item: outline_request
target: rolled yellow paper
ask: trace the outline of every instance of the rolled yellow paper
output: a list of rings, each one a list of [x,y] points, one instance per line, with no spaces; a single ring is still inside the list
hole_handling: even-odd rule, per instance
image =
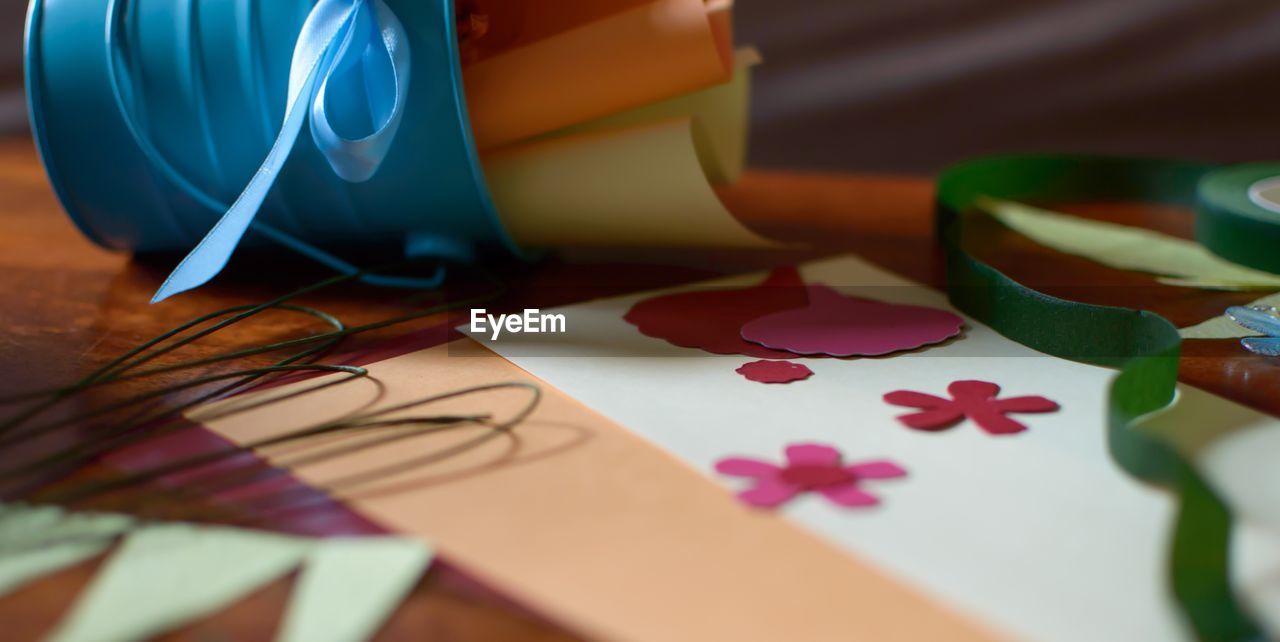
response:
[[[505,228],[521,246],[548,248],[577,247],[768,247],[777,245],[748,230],[725,208],[708,182],[694,137],[694,122],[689,116],[617,129],[606,129],[556,137],[509,148],[483,158],[491,192]],[[702,151],[714,153],[714,146]]]

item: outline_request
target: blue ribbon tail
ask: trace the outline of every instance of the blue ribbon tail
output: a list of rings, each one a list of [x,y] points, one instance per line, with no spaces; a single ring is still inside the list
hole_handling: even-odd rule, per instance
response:
[[[287,161],[310,114],[312,136],[339,178],[355,183],[371,178],[388,152],[403,115],[407,91],[409,64],[407,31],[382,0],[319,0],[305,21],[295,45],[289,79],[288,99],[281,131],[262,164],[238,198],[164,282],[152,299],[152,304],[204,284],[222,271],[258,212]],[[342,91],[345,102],[339,102],[336,117],[330,112],[329,84],[349,78],[360,78],[360,91]],[[367,122],[374,132],[356,139],[337,134],[359,130]],[[361,109],[350,109],[351,96],[362,96]]]
[[[157,303],[174,295],[203,285],[223,270],[266,197],[295,142],[303,124],[302,111],[296,110],[287,117],[282,131],[265,162],[232,206],[192,251],[184,258],[156,292],[150,303]]]

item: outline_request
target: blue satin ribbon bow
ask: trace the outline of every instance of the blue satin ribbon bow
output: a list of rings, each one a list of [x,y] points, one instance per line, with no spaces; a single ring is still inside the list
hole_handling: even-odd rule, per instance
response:
[[[410,72],[409,41],[404,27],[383,0],[318,0],[305,21],[296,43],[291,64],[287,104],[282,128],[268,155],[241,194],[210,231],[169,276],[152,299],[152,304],[199,286],[216,276],[225,266],[262,205],[296,143],[309,113],[311,135],[335,173],[348,182],[365,182],[374,175],[387,154],[403,118]]]

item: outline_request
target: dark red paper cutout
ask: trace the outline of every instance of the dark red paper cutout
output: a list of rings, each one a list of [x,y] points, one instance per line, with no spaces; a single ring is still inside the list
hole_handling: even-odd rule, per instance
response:
[[[946,399],[929,394],[911,391],[896,391],[885,394],[883,400],[894,405],[917,408],[922,411],[899,416],[898,421],[911,428],[928,431],[940,431],[951,427],[968,418],[990,434],[997,435],[1013,434],[1025,431],[1026,426],[1008,417],[1009,413],[1045,413],[1059,410],[1059,404],[1042,396],[1027,396],[999,399],[1000,385],[972,379],[952,382],[947,388],[952,399]]]
[[[762,284],[745,288],[693,291],[659,296],[641,301],[634,305],[623,318],[648,336],[665,340],[676,346],[701,349],[716,354],[737,354],[761,358],[783,359],[795,357],[793,353],[771,349],[742,340],[741,327],[751,320],[777,312],[806,307],[808,300],[804,284],[796,268],[791,266],[775,269]]]
[[[773,349],[808,355],[825,355],[837,357],[864,356],[879,356],[942,342],[959,334],[965,323],[961,317],[947,310],[923,306],[889,303],[844,295],[826,285],[814,284],[808,287],[808,307],[783,311],[752,320],[742,326],[741,335],[745,340]]]
[[[772,361],[763,360],[746,363],[735,370],[740,374],[751,381],[769,384],[784,384],[806,379],[813,375],[813,371],[805,365],[786,361]]]

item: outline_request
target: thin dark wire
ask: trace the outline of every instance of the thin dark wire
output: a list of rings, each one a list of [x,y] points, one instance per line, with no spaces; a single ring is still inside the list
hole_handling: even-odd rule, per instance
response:
[[[325,423],[238,447],[233,447],[160,466],[124,478],[84,485],[42,497],[42,502],[67,506],[112,492],[153,481],[163,477],[270,446],[277,446],[341,432],[359,432],[408,425],[426,425],[425,429],[401,432],[382,439],[367,440],[355,446],[333,448],[317,453],[308,453],[289,463],[288,469],[329,460],[401,439],[453,429],[469,424],[489,426],[490,430],[487,434],[442,451],[377,469],[348,476],[322,487],[289,488],[264,497],[275,502],[250,501],[240,503],[240,508],[256,508],[257,521],[330,501],[336,491],[362,485],[462,453],[507,433],[529,417],[541,401],[541,388],[528,382],[501,382],[445,392],[372,412],[352,419]],[[529,401],[514,415],[505,421],[495,423],[485,416],[428,416],[375,419],[385,415],[445,400],[502,389],[523,389],[531,392]],[[220,486],[199,485],[194,490],[201,493],[217,492],[261,480],[261,473],[277,476],[287,474],[280,461],[268,466],[231,470],[240,477]],[[74,536],[30,542],[30,547],[0,551],[0,555],[28,552],[36,548],[77,541],[89,542],[117,538],[156,520],[138,517],[129,527],[110,535]],[[303,502],[279,502],[293,495],[303,495]]]
[[[503,292],[501,284],[490,280],[500,287],[496,292],[450,304],[444,304],[394,318],[349,329],[339,320],[323,312],[298,306],[283,306],[284,302],[361,275],[340,275],[300,289],[264,304],[237,307],[210,313],[164,333],[117,358],[75,384],[53,390],[46,402],[19,414],[0,425],[0,435],[13,430],[19,425],[73,394],[126,378],[123,373],[200,339],[274,307],[297,311],[320,318],[334,327],[334,331],[153,369],[133,376],[151,375],[200,366],[237,357],[270,352],[297,345],[322,342],[319,346],[278,362],[274,367],[285,366],[320,354],[348,336],[387,327],[440,313],[455,307],[491,300]],[[169,413],[182,411],[251,384],[272,372],[260,369],[256,372],[238,371],[245,379],[213,391],[177,408],[171,408],[128,423],[131,428]],[[178,335],[213,319],[235,313],[235,315],[213,326],[148,353],[150,349]],[[144,395],[110,408],[116,410],[152,399],[155,395]],[[76,416],[56,423],[71,425],[104,413],[90,410],[91,416]],[[47,425],[25,433],[25,435],[60,427]],[[173,392],[173,388],[166,388],[162,393]],[[30,397],[29,392],[19,397]]]
[[[334,332],[279,342],[242,351],[158,368],[145,373],[152,374],[189,368],[244,356],[250,356],[319,341],[337,340],[357,333],[379,329],[431,315],[442,311],[440,306],[423,311],[372,324],[348,329],[336,318],[324,312],[301,306],[284,305],[291,300],[345,282],[384,270],[403,266],[403,263],[332,277],[296,290],[265,303],[233,307],[209,313],[174,328],[134,348],[104,365],[75,384],[41,391],[31,391],[8,397],[0,397],[0,405],[48,395],[47,405],[51,405],[67,395],[80,392],[91,386],[121,379],[119,374],[129,370],[270,309],[282,309],[300,312],[317,317],[335,327]],[[209,321],[230,314],[234,315],[206,329],[143,356],[137,356],[169,339]],[[496,291],[469,301],[457,302],[455,306],[497,298],[505,292],[505,285],[483,272],[478,272],[496,287]],[[26,419],[22,414],[0,424],[0,433]]]
[[[502,382],[449,391],[346,419],[323,423],[260,440],[240,447],[232,447],[159,466],[129,476],[89,485],[48,497],[53,503],[74,503],[235,457],[242,454],[338,434],[357,435],[368,432],[375,433],[374,438],[302,454],[286,461],[279,457],[267,466],[239,468],[220,472],[187,482],[188,489],[206,495],[227,491],[261,481],[264,476],[280,476],[291,470],[344,456],[397,441],[452,430],[470,425],[485,426],[490,429],[486,436],[465,443],[450,452],[457,454],[507,432],[527,419],[540,403],[541,391],[537,386],[526,382]],[[495,424],[488,415],[462,416],[451,415],[403,417],[384,419],[387,415],[443,401],[503,389],[522,389],[530,392],[530,400],[510,419]],[[437,453],[428,456],[345,477],[321,487],[295,488],[276,492],[277,496],[299,492],[311,496],[353,486],[359,476],[366,483],[420,466],[428,460],[440,459]],[[404,426],[417,428],[379,437],[377,431]],[[242,508],[255,506],[240,502]]]
[[[491,425],[491,430],[475,438],[440,451],[359,473],[354,473],[320,485],[289,488],[277,492],[267,498],[290,500],[286,501],[263,502],[245,501],[239,502],[241,507],[251,509],[259,521],[330,502],[338,494],[371,484],[391,476],[410,471],[462,454],[500,437],[508,435],[512,429],[524,421],[535,410],[541,399],[541,390],[535,385],[524,382],[515,382],[511,384],[498,384],[481,388],[489,388],[513,386],[527,388],[535,394],[528,405],[514,417],[506,422]],[[296,495],[302,497],[295,502],[289,498]],[[467,394],[473,391],[458,391],[458,394]],[[437,430],[447,430],[449,426]]]
[[[208,314],[170,330],[142,344],[110,362],[74,384],[44,392],[46,399],[19,413],[0,424],[0,435],[4,435],[66,399],[92,388],[121,380],[124,372],[130,370],[220,330],[240,322],[269,308],[261,306],[254,306],[211,327],[146,354],[147,350],[191,329],[218,317],[231,313],[240,307]],[[295,306],[283,307],[315,316],[331,324],[340,332],[346,327],[337,319],[325,313]],[[41,393],[24,393],[18,396],[2,399],[0,403],[10,403],[30,398]],[[187,362],[174,365],[163,371],[169,372],[192,367],[199,367],[200,363]],[[267,352],[282,347],[275,344],[261,347],[258,353]],[[283,365],[306,357],[297,355],[276,365]]]
[[[296,432],[281,443],[344,431],[366,431],[373,429],[408,425],[440,423],[444,425],[428,425],[424,429],[405,433],[404,438],[453,429],[469,423],[488,426],[491,430],[482,440],[470,442],[461,452],[509,431],[527,419],[541,402],[541,391],[538,386],[525,382],[502,382],[471,387],[438,394],[382,409],[354,418],[322,424]],[[524,389],[531,393],[529,402],[511,418],[503,422],[493,423],[486,418],[476,418],[469,422],[451,420],[455,417],[407,417],[388,419],[378,419],[388,415],[442,401],[504,389]],[[353,476],[367,477],[371,481],[428,463],[423,457],[333,481],[322,488],[314,488],[323,492],[331,492],[354,484]],[[377,444],[360,445],[343,453],[340,449],[330,449],[330,455],[348,454]],[[331,458],[326,457],[315,461],[293,462],[287,467],[293,468]],[[310,492],[313,488],[309,487],[304,490]]]
[[[210,420],[367,377],[367,369],[312,363],[346,337],[382,329],[498,298],[506,291],[502,284],[489,277],[493,292],[354,327],[346,327],[339,319],[319,310],[286,303],[293,299],[374,272],[375,270],[329,278],[261,304],[238,306],[206,314],[165,332],[114,359],[72,385],[0,398],[0,404],[39,400],[0,425],[0,451],[117,412],[141,406],[129,419],[94,431],[90,441],[0,470],[0,480],[17,479],[53,466],[84,463],[105,452],[185,426],[183,412],[259,382],[266,377],[303,372],[347,373],[345,377],[285,395],[226,408]],[[419,426],[415,429],[364,441],[354,447],[358,450],[400,439],[465,425],[489,425],[494,435],[507,431],[526,418],[538,404],[541,392],[531,384],[519,382],[479,386],[440,394],[358,416],[321,424],[244,447],[197,455],[123,478],[64,489],[42,500],[71,503],[232,458],[258,448],[313,439],[333,434],[378,431],[397,426]],[[151,368],[140,368],[160,357],[274,308],[309,315],[334,327],[332,331]],[[98,386],[186,370],[307,345],[313,346],[268,366],[202,376],[116,401],[71,417],[33,426],[23,424],[59,403]],[[527,388],[534,391],[530,404],[509,421],[493,425],[487,415],[379,419],[387,414],[464,395],[511,387]],[[175,406],[158,404],[165,396],[231,379],[230,383]],[[355,452],[349,447],[328,449],[291,463],[305,465]],[[222,319],[198,331],[190,332],[217,319]]]
[[[224,387],[172,408],[165,408],[155,411],[145,418],[134,421],[125,429],[118,429],[105,436],[100,437],[95,435],[96,441],[54,453],[42,459],[38,459],[0,470],[0,481],[31,473],[47,466],[65,464],[84,459],[148,438],[163,434],[162,430],[139,430],[153,419],[158,420],[164,416],[185,411],[220,395]],[[348,382],[352,379],[367,376],[367,370],[358,367],[322,365],[288,365],[260,368],[204,377],[146,393],[140,397],[152,398],[219,380],[255,374],[267,374],[279,372],[308,372],[348,373],[350,377],[334,380],[302,393],[312,392],[319,389]],[[35,436],[22,433],[0,441],[0,451],[22,438],[31,438]],[[136,397],[106,407],[136,404],[141,400]],[[74,426],[72,422],[86,417],[82,416],[67,422],[60,422],[55,428]],[[92,410],[88,415],[102,414]]]

